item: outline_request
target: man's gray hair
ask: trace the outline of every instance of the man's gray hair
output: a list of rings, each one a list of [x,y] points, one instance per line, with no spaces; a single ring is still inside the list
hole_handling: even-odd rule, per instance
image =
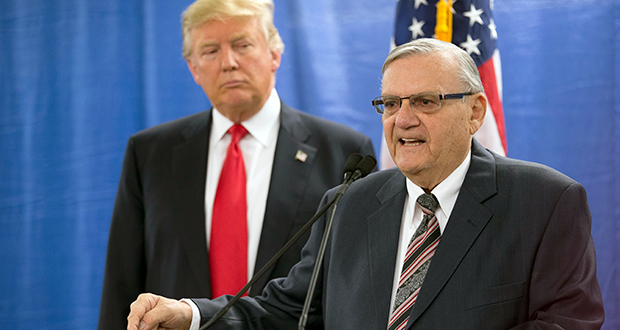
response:
[[[454,44],[431,38],[422,38],[400,45],[392,50],[383,64],[382,72],[383,74],[390,64],[396,60],[408,57],[426,55],[440,51],[448,53],[452,55],[459,65],[460,71],[456,75],[463,85],[463,92],[469,92],[473,93],[484,92],[484,90],[477,67],[475,63],[469,54]]]

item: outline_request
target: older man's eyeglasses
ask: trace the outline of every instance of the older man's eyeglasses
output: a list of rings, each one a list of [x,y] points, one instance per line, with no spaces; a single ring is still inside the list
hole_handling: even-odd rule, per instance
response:
[[[409,99],[412,108],[417,111],[427,113],[440,109],[442,100],[459,99],[464,100],[464,97],[476,93],[465,93],[443,94],[432,92],[425,92],[403,97],[388,95],[380,96],[372,100],[372,104],[377,112],[380,114],[392,115],[399,111],[402,105],[402,99]]]

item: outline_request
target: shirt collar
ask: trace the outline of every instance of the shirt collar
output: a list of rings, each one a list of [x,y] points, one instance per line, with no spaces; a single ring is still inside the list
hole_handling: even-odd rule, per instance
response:
[[[471,148],[463,162],[445,179],[432,190],[432,192],[439,201],[439,210],[435,213],[439,212],[443,213],[443,216],[438,216],[438,221],[440,226],[441,232],[443,232],[453,209],[460,190],[464,181],[471,162]],[[408,179],[406,179],[406,186],[409,197],[409,203],[413,203],[414,207],[418,197],[425,192],[421,187],[416,185]]]
[[[280,99],[277,92],[274,88],[261,110],[249,119],[241,123],[250,134],[254,138],[265,147],[277,141],[272,137],[273,127],[279,124],[279,117],[281,109]],[[234,123],[214,108],[215,111],[212,111],[212,132],[213,136],[220,140]]]

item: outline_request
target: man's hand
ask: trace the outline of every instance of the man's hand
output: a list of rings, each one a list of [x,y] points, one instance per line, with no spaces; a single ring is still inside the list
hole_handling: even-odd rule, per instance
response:
[[[192,318],[192,308],[186,303],[151,294],[141,294],[136,301],[131,304],[131,310],[128,318],[128,323],[127,330],[144,330],[159,329],[182,330],[189,330]]]

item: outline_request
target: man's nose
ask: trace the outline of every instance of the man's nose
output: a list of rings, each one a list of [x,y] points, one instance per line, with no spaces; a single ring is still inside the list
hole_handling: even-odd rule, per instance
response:
[[[221,64],[222,70],[227,71],[233,70],[237,68],[238,68],[237,55],[230,47],[224,47],[222,50],[222,55]]]
[[[420,124],[420,120],[418,116],[418,111],[413,108],[410,103],[409,99],[403,99],[400,109],[395,115],[396,116],[395,125],[400,127],[405,128],[413,126],[416,126]]]

